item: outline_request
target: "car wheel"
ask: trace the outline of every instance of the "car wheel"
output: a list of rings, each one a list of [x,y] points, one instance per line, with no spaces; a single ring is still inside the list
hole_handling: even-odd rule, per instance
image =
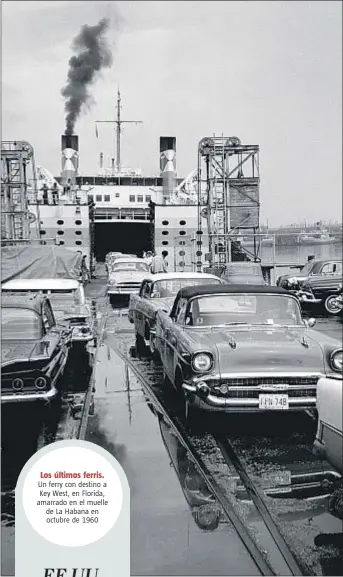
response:
[[[140,355],[144,355],[146,351],[146,347],[145,342],[142,336],[137,333],[136,334],[136,350],[139,356]]]
[[[337,297],[334,295],[330,295],[325,301],[325,310],[331,314],[338,314],[342,311],[342,307],[337,301]]]

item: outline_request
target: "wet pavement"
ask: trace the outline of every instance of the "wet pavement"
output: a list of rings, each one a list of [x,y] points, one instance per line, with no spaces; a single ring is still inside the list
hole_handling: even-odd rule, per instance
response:
[[[315,458],[312,453],[315,424],[308,415],[273,415],[238,418],[207,420],[199,431],[189,430],[178,413],[177,400],[163,391],[161,370],[148,359],[131,358],[134,341],[133,327],[127,320],[127,310],[124,305],[110,308],[94,367],[96,388],[94,415],[89,416],[85,439],[105,448],[117,458],[127,475],[131,490],[131,575],[261,575],[263,570],[239,535],[232,520],[235,516],[245,524],[248,533],[260,549],[266,564],[272,567],[275,574],[292,574],[283,571],[283,562],[259,512],[238,473],[237,462],[225,460],[219,440],[225,436],[267,505],[272,519],[305,575],[340,575],[343,559],[342,522],[328,513],[326,492],[318,499],[279,495],[273,491],[288,480],[309,471],[324,471],[330,465]],[[77,436],[66,407],[58,407],[52,419],[39,411],[7,416],[2,423],[2,575],[14,575],[14,486],[21,467],[40,446],[66,436]],[[334,317],[329,319],[317,315],[316,329],[342,340],[342,319]],[[88,296],[98,301],[98,318],[100,322],[104,309],[104,280],[98,279],[87,286]],[[204,467],[213,485],[207,483],[199,463]],[[90,369],[82,377],[85,384],[90,375]],[[131,359],[129,367],[123,360],[123,356]]]

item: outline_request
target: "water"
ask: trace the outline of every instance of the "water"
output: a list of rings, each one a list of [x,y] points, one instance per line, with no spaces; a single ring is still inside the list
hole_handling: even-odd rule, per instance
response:
[[[336,244],[306,245],[301,245],[295,244],[292,246],[275,246],[275,260],[277,264],[287,263],[298,264],[302,265],[306,263],[309,255],[314,255],[316,260],[337,259],[342,260],[342,243],[334,243]],[[264,264],[273,263],[273,246],[262,246],[261,251],[262,263]],[[276,277],[282,274],[288,274],[292,269],[288,266],[277,266]]]

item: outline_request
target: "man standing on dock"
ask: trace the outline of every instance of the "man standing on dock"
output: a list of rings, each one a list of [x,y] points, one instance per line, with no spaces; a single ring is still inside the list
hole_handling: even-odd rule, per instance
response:
[[[159,254],[155,254],[152,259],[150,267],[150,271],[152,274],[156,274],[160,273],[167,272],[167,267],[165,261],[163,257],[158,255]]]

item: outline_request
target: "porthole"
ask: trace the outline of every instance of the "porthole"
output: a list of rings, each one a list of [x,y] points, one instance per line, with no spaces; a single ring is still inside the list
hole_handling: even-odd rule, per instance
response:
[[[200,267],[201,265],[202,267],[202,261],[200,260],[198,261],[197,261],[196,265]]]
[[[162,250],[162,256],[166,257],[168,255],[168,251],[164,250],[163,252]]]
[[[64,245],[65,243],[65,242],[61,240],[60,242],[59,240],[59,245]]]
[[[202,254],[202,251],[197,251],[196,254],[196,256],[202,256],[203,252]]]
[[[75,240],[75,244],[78,245],[82,245],[82,241],[77,240],[76,242]]]
[[[180,267],[184,267],[185,264],[184,261],[179,261],[179,265]]]
[[[186,234],[186,231],[182,231],[184,230],[180,231],[179,232],[180,236],[182,236]]]
[[[182,256],[186,255],[185,254],[185,252],[186,251],[183,250],[179,251],[179,255]]]
[[[198,235],[202,235],[203,233],[203,231],[199,230],[195,233]]]
[[[186,245],[185,244],[185,241],[179,241],[179,245],[182,246]]]
[[[40,230],[40,234],[43,235],[47,234],[46,233],[46,231],[44,230]]]
[[[57,233],[59,235],[64,235],[64,231],[62,230],[58,230]]]
[[[78,235],[82,235],[82,231],[78,230],[74,232],[76,233],[74,234]]]
[[[186,221],[184,220],[180,220],[179,224],[182,226],[186,225]]]
[[[197,241],[197,245],[200,246],[202,245],[202,241]]]
[[[165,226],[169,225],[169,221],[165,220],[161,222],[163,223],[162,224]]]
[[[169,244],[169,241],[162,241],[162,245],[164,245],[164,246]]]
[[[64,224],[64,220],[57,220],[57,224],[59,225],[63,225]]]
[[[169,231],[164,231],[166,230],[162,231],[162,235],[169,235]]]
[[[81,225],[82,223],[82,221],[80,220],[75,220],[75,224],[77,225]]]

